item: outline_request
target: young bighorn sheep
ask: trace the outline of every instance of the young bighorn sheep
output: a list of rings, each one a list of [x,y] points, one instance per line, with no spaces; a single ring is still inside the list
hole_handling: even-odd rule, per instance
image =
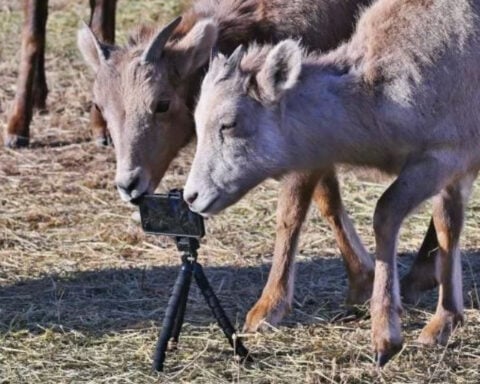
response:
[[[280,0],[272,1],[250,0],[200,0],[179,19],[174,21],[158,32],[147,28],[140,29],[126,47],[109,46],[98,42],[94,35],[87,29],[80,31],[78,41],[81,52],[95,72],[94,101],[107,121],[114,145],[117,159],[116,180],[119,192],[124,200],[131,201],[156,188],[173,158],[194,137],[193,107],[209,58],[211,49],[216,45],[221,52],[231,53],[238,44],[255,40],[263,42],[276,41],[289,36],[298,36],[311,49],[332,49],[351,35],[358,6],[369,4],[369,0],[328,1],[308,0]],[[293,263],[296,245],[301,227],[312,198],[333,229],[348,271],[349,285],[347,299],[348,303],[361,303],[370,297],[373,274],[373,261],[363,247],[343,206],[335,171],[332,167],[312,171],[293,173],[285,177],[279,197],[277,223],[277,232],[272,269],[261,297],[247,316],[246,330],[256,330],[264,320],[273,324],[278,322],[291,305],[293,293]],[[406,287],[413,287],[413,296],[418,292],[417,287],[422,280],[413,275]],[[436,241],[430,241],[418,260],[427,260],[428,251],[436,247]],[[434,270],[428,261],[425,268],[435,281]],[[433,228],[428,239],[436,239]]]
[[[401,307],[396,261],[397,234],[403,220],[417,205],[434,196],[433,223],[438,236],[440,293],[436,313],[420,334],[420,343],[445,343],[451,331],[463,319],[463,305],[459,240],[465,207],[471,186],[480,167],[480,31],[480,2],[470,0],[378,0],[361,17],[351,40],[329,54],[303,57],[298,41],[286,40],[273,47],[253,45],[245,54],[241,46],[227,59],[221,55],[215,58],[203,82],[195,115],[198,143],[193,165],[185,189],[185,198],[194,210],[203,214],[213,214],[232,204],[265,178],[300,169],[331,169],[333,164],[342,163],[372,167],[399,175],[378,201],[374,216],[374,228],[376,243],[375,279],[371,302],[372,336],[378,364],[382,365],[402,347],[400,317]]]
[[[48,90],[46,81],[44,64],[46,25],[48,14],[48,0],[23,0],[24,20],[22,35],[21,57],[16,94],[8,120],[5,138],[5,146],[14,148],[29,146],[29,128],[32,118],[34,108],[45,109]],[[89,24],[98,36],[108,43],[114,43],[114,35],[116,0],[89,0],[91,15]],[[107,136],[105,123],[100,113],[93,107],[91,113],[92,130],[97,141],[104,144]]]

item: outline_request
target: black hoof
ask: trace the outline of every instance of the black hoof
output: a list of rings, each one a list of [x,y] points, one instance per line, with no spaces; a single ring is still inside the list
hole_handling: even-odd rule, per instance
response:
[[[29,146],[29,138],[27,137],[20,136],[16,135],[8,134],[5,139],[5,147],[13,149],[24,148]]]
[[[376,353],[374,359],[375,357],[375,363],[378,368],[383,368],[386,364],[394,356],[401,350],[401,346],[399,346],[390,351],[391,352],[386,352]]]

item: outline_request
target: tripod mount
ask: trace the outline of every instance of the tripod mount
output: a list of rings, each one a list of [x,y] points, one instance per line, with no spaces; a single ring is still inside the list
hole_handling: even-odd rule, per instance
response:
[[[158,371],[163,371],[167,349],[175,349],[178,343],[186,309],[189,292],[193,276],[213,315],[234,350],[235,354],[242,359],[252,360],[243,344],[241,338],[237,337],[235,330],[222,307],[218,299],[210,285],[201,265],[197,260],[197,251],[200,245],[198,240],[205,235],[203,218],[189,210],[183,201],[182,190],[172,190],[166,195],[145,195],[140,202],[140,210],[143,228],[146,232],[174,237],[178,249],[182,254],[181,258],[182,264],[170,296],[157,343],[153,361],[153,370]]]

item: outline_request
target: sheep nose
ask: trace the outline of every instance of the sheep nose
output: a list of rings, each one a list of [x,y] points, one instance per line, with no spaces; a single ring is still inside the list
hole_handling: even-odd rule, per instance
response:
[[[136,198],[145,191],[140,191],[139,189],[141,186],[141,169],[136,169],[129,172],[125,172],[117,175],[115,182],[118,190],[123,199],[129,201]]]
[[[193,192],[184,196],[184,200],[190,205],[192,205],[194,203],[198,196],[198,194],[197,192]]]
[[[135,177],[119,181],[117,181],[117,188],[121,190],[126,194],[130,196],[133,190],[135,190],[136,186],[137,186],[139,181],[139,177],[135,175]]]

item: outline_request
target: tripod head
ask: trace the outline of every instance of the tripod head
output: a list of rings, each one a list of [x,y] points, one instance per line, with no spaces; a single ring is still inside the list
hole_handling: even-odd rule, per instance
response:
[[[198,239],[194,238],[186,237],[176,237],[175,239],[178,250],[183,253],[182,258],[182,262],[196,262],[197,256],[197,251],[200,246]]]

